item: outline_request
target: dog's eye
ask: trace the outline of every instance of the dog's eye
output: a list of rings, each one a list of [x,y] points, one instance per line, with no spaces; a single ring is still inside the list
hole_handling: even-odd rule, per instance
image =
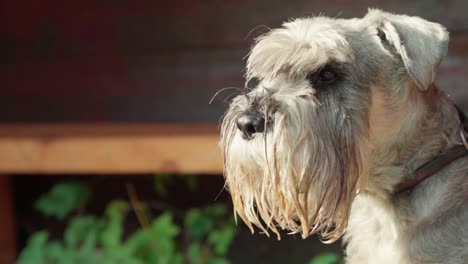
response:
[[[246,86],[248,89],[252,89],[256,88],[259,84],[260,83],[260,79],[256,77],[253,77],[251,78],[247,81]]]
[[[336,78],[336,73],[333,71],[328,69],[324,69],[326,70],[323,70],[319,73],[318,80],[319,81],[323,83],[328,83],[334,81]]]
[[[327,66],[325,67],[319,71],[314,72],[309,74],[307,77],[308,80],[311,85],[316,87],[317,89],[320,84],[328,84],[332,83],[336,80],[338,79],[338,75],[335,70]]]

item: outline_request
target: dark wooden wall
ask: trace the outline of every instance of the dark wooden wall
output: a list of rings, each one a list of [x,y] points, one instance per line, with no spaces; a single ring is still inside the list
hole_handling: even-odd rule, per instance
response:
[[[421,0],[410,1],[316,0],[283,1],[277,0],[245,0],[229,1],[225,0],[133,1],[117,0],[43,1],[31,0],[0,2],[0,122],[63,122],[67,121],[92,122],[96,121],[127,122],[217,122],[226,106],[221,99],[226,93],[212,104],[208,104],[211,97],[218,89],[229,86],[242,86],[243,60],[253,37],[265,32],[266,27],[277,27],[284,21],[294,17],[323,13],[330,16],[351,17],[364,15],[369,6],[378,7],[391,11],[417,15],[444,24],[451,32],[450,56],[442,63],[437,82],[442,88],[448,88],[455,101],[463,101],[468,95],[468,2],[464,0],[431,1]]]

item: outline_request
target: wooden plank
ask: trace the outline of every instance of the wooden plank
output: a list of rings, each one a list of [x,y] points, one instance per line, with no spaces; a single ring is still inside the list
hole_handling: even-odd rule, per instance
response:
[[[219,135],[217,126],[212,124],[200,125],[177,125],[173,124],[159,125],[135,124],[110,124],[54,125],[0,125],[0,173],[39,173],[43,174],[54,173],[148,173],[157,172],[180,173],[222,173],[221,153],[217,144]]]
[[[16,255],[16,231],[14,218],[13,201],[13,196],[11,186],[11,176],[7,175],[0,175],[0,211],[1,209],[0,218],[0,263],[14,263]]]

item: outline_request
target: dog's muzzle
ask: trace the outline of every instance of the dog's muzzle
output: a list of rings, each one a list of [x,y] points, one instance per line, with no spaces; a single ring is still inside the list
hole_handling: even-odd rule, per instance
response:
[[[248,140],[252,139],[254,134],[259,133],[263,133],[265,130],[266,123],[265,119],[264,114],[258,111],[249,111],[242,114],[237,118],[236,123],[238,130],[243,134],[241,134],[243,138]]]

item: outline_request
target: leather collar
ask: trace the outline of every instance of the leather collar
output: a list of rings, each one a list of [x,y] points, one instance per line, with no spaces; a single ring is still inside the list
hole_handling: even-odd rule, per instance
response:
[[[468,129],[468,120],[464,113],[455,105],[459,115],[460,119],[460,135],[464,144],[465,145],[456,145],[445,151],[437,156],[433,159],[416,169],[415,174],[414,172],[415,177],[407,181],[401,183],[396,186],[395,191],[397,194],[411,189],[429,177],[433,175],[449,164],[456,160],[460,158],[468,155],[468,146],[466,138],[467,133]]]

